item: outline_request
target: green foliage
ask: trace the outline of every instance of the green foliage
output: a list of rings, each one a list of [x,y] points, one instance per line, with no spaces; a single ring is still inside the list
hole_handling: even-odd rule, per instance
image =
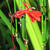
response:
[[[29,18],[27,14],[25,14],[26,16],[23,17],[23,18],[20,19],[21,27],[18,27],[19,24],[18,24],[18,21],[17,21],[18,19],[15,18],[15,23],[13,23],[14,25],[12,26],[12,31],[14,36],[14,33],[16,33],[17,36],[20,36],[18,38],[15,37],[14,39],[15,39],[14,42],[16,42],[19,43],[17,45],[19,44],[20,50],[26,50],[26,47],[29,50],[30,47],[30,50],[45,50],[44,46],[46,45],[47,42],[48,42],[48,39],[49,39],[49,43],[50,43],[50,36],[49,36],[49,38],[48,38],[48,33],[50,33],[50,3],[49,3],[49,0],[48,0],[48,4],[47,3],[46,0],[20,0],[20,1],[19,0],[11,0],[11,2],[13,2],[13,4],[11,3],[12,4],[12,6],[14,9],[12,10],[10,9],[11,7],[9,3],[10,2],[10,0],[5,0],[4,2],[2,2],[3,4],[0,4],[1,5],[1,8],[5,5],[8,6],[9,11],[7,11],[7,12],[12,14],[14,12],[15,13],[17,9],[18,8],[19,11],[20,9],[25,9],[26,7],[22,4],[23,1],[26,1],[27,3],[29,3],[30,7],[35,7],[36,9],[35,10],[40,10],[43,14],[42,13],[41,22],[39,22],[41,24],[39,28],[38,22],[36,21],[33,24]],[[13,48],[11,37],[10,35],[12,35],[10,34],[11,32],[10,31],[11,31],[11,24],[10,24],[10,21],[9,18],[7,18],[7,16],[9,17],[7,13],[4,13],[5,10],[3,11],[0,9],[0,37],[1,39],[0,38],[1,42],[0,42],[2,45],[0,45],[1,50],[3,50],[3,47],[5,50],[8,50],[9,46],[10,48]],[[25,44],[24,44],[24,38],[26,42],[28,40],[28,44],[26,44],[26,46],[25,46]],[[48,16],[48,21],[46,21],[46,16]],[[18,32],[18,28],[20,28],[19,32]],[[16,46],[16,50],[18,50],[17,46]],[[45,8],[47,7],[48,9]],[[46,5],[48,5],[48,7]],[[15,5],[13,6],[13,5]],[[16,7],[18,7],[16,8]],[[13,11],[11,12],[11,11]],[[47,11],[49,11],[47,12]],[[48,13],[48,15],[47,14]],[[7,14],[7,16],[6,15]],[[14,26],[15,25],[15,27]],[[47,25],[49,25],[47,26]],[[47,27],[49,27],[47,28]],[[42,28],[40,29],[40,28]],[[6,43],[6,42],[8,42]],[[29,45],[29,44],[31,44]],[[31,47],[33,47],[31,48]],[[13,19],[14,20],[14,19]],[[49,21],[49,22],[48,21]],[[50,34],[49,35],[50,35]],[[16,40],[16,41],[15,41]],[[16,44],[16,43],[15,43]],[[49,46],[50,46],[50,45]],[[42,47],[43,46],[43,47]],[[33,49],[34,48],[34,49]],[[50,49],[50,48],[49,48]]]

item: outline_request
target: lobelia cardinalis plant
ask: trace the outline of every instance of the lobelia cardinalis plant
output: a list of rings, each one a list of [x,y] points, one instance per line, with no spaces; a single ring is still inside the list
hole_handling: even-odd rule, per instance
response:
[[[40,16],[42,16],[42,13],[39,11],[32,10],[34,8],[29,6],[29,4],[26,1],[23,1],[23,3],[25,5],[26,8],[25,10],[21,10],[16,12],[16,13],[13,14],[12,16],[9,12],[9,15],[11,17],[11,37],[12,37],[12,43],[13,43],[14,50],[15,50],[15,44],[14,44],[13,35],[12,35],[12,21],[15,16],[16,18],[21,18],[25,13],[28,14],[29,17],[33,23],[34,21],[40,21]],[[28,5],[28,6],[27,6]],[[29,6],[29,7],[28,6]],[[31,10],[31,11],[30,11]],[[26,50],[27,50],[27,49]]]

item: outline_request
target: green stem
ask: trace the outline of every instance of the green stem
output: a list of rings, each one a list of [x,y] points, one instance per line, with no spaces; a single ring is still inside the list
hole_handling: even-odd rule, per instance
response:
[[[48,19],[50,23],[50,0],[48,0]]]
[[[16,0],[14,0],[14,13],[16,13]],[[17,33],[17,19],[15,18],[16,30]]]
[[[48,31],[49,35],[48,39],[49,37],[49,50],[50,50],[50,27],[49,29],[50,25],[50,0],[48,0],[48,25],[49,31],[48,29],[49,33]]]
[[[10,6],[8,0],[6,0],[9,10],[10,14],[11,12]]]

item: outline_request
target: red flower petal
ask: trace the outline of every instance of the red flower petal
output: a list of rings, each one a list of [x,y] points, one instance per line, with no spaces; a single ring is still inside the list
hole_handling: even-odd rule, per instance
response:
[[[42,15],[39,15],[39,17],[35,14],[37,13],[33,13],[37,11],[28,11],[27,13],[32,21],[33,22],[37,20],[38,21],[40,21],[40,16]]]
[[[39,11],[32,10],[31,13],[32,14],[36,15],[36,17],[38,17],[42,16],[42,13]]]

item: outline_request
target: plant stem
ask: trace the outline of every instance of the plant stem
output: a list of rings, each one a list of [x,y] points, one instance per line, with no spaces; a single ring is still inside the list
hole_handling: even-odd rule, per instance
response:
[[[50,34],[50,27],[49,29],[50,26],[50,0],[48,0],[48,25],[49,31],[48,29],[49,36]],[[50,50],[50,36],[47,38],[49,38],[49,50]]]
[[[8,0],[6,0],[9,10],[10,14],[11,12],[10,6]]]
[[[16,13],[16,0],[14,0],[14,13]],[[17,33],[17,19],[15,18],[16,30]]]

